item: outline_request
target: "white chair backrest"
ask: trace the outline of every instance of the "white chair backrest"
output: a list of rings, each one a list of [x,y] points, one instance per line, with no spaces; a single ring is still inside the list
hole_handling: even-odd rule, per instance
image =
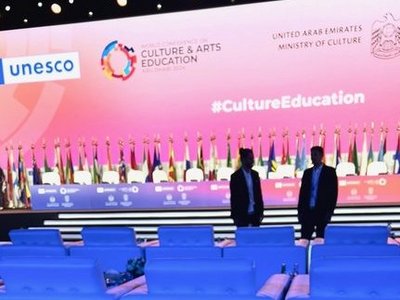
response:
[[[340,162],[336,167],[336,172],[338,177],[350,176],[355,175],[355,167],[354,163],[350,162]]]
[[[127,182],[130,183],[145,183],[146,181],[146,175],[144,171],[138,170],[130,169],[127,174]]]
[[[90,172],[86,170],[78,170],[74,172],[74,183],[84,185],[88,185],[92,184],[92,177]]]
[[[284,178],[282,173],[274,172],[268,172],[268,179],[280,179]]]
[[[168,175],[164,170],[156,169],[155,169],[152,174],[153,182],[156,183],[164,182],[168,182]]]
[[[203,181],[204,179],[204,173],[202,169],[194,167],[195,168],[189,168],[186,172],[186,177],[185,181],[188,182],[196,182]]]
[[[278,165],[276,171],[276,173],[280,174],[281,178],[294,178],[295,176],[295,167],[294,165],[290,165],[284,164],[286,165]]]
[[[260,179],[267,179],[267,172],[265,167],[263,166],[253,166],[253,168],[252,169],[258,172]]]
[[[388,173],[388,168],[385,162],[383,161],[374,161],[369,164],[367,168],[367,172],[366,174],[370,176],[376,176],[386,174]]]
[[[115,184],[116,184],[120,183],[119,178],[119,174],[117,171],[113,171],[113,170],[110,171],[106,170],[108,171],[103,171],[102,178],[102,183]]]
[[[54,185],[60,185],[61,183],[60,176],[58,172],[45,172],[43,173],[42,174],[42,182],[43,184]]]
[[[232,173],[234,173],[234,169],[230,167],[219,167],[217,171],[217,181],[226,180],[230,181],[230,176],[231,178]]]

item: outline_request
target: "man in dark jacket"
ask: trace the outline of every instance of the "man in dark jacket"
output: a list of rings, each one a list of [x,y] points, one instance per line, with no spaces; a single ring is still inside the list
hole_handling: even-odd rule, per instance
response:
[[[301,238],[303,239],[310,240],[314,231],[316,231],[316,238],[320,239],[324,238],[325,228],[330,221],[337,203],[338,189],[338,181],[335,169],[331,167],[327,166],[323,163],[324,151],[322,147],[318,146],[311,147],[311,158],[313,165],[313,167],[306,170],[303,175],[301,185],[297,210],[299,223],[301,224]]]
[[[234,222],[237,227],[260,226],[263,216],[264,208],[262,195],[260,178],[258,172],[252,170],[254,163],[254,155],[252,149],[241,148],[240,150],[241,168],[232,174],[230,180],[230,192],[231,196],[230,200],[231,208],[231,216]]]

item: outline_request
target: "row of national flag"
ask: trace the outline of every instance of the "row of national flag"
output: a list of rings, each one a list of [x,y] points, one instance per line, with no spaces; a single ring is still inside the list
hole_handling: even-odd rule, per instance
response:
[[[255,165],[264,166],[268,172],[275,172],[279,164],[294,165],[297,173],[303,171],[309,166],[308,153],[311,146],[317,145],[325,147],[326,139],[326,132],[322,128],[317,136],[314,130],[308,142],[305,130],[295,133],[295,149],[293,157],[289,149],[290,141],[289,133],[286,129],[282,134],[282,148],[279,162],[276,155],[276,133],[271,131],[268,137],[269,142],[267,160],[264,159],[261,129],[256,136],[250,135],[250,145],[245,145],[245,135],[243,130],[238,134],[237,151],[233,156],[232,151],[232,136],[229,131],[226,136],[226,153],[225,160],[221,160],[218,156],[217,143],[215,134],[211,134],[209,144],[209,158],[205,161],[203,148],[204,142],[203,138],[198,132],[196,140],[197,145],[195,161],[191,159],[188,138],[185,133],[182,163],[182,176],[178,176],[174,147],[174,140],[171,135],[168,139],[168,162],[163,164],[161,160],[161,140],[158,134],[155,138],[151,155],[150,139],[144,139],[142,160],[138,162],[135,148],[136,144],[133,139],[129,139],[129,161],[125,156],[125,145],[123,140],[118,141],[118,161],[116,165],[112,158],[111,141],[106,137],[106,159],[107,163],[103,165],[99,163],[98,150],[99,144],[97,140],[91,140],[91,164],[88,159],[86,144],[82,139],[78,143],[78,163],[74,164],[70,141],[66,141],[63,148],[59,138],[54,143],[54,163],[50,166],[47,154],[47,143],[42,143],[43,163],[42,167],[38,165],[35,146],[31,146],[32,159],[31,172],[33,184],[42,184],[42,172],[55,171],[59,173],[61,184],[74,184],[74,174],[77,170],[90,172],[92,176],[92,183],[97,184],[102,182],[102,171],[107,170],[113,170],[118,172],[122,183],[127,181],[127,171],[131,169],[144,171],[147,175],[146,182],[152,182],[152,172],[157,169],[162,169],[166,167],[169,181],[173,182],[179,179],[185,180],[186,172],[189,168],[196,167],[203,170],[204,176],[207,180],[216,180],[216,175],[219,167],[224,166],[236,169],[240,167],[239,148],[246,146],[252,148],[256,156]],[[357,175],[366,175],[367,165],[374,161],[387,161],[387,138],[388,130],[381,127],[378,136],[378,151],[374,151],[374,130],[363,129],[361,151],[357,142],[357,129],[348,129],[349,146],[347,156],[343,155],[341,145],[341,133],[339,128],[335,129],[333,139],[333,149],[325,163],[334,167],[340,162],[345,161],[354,163]],[[17,162],[14,161],[14,147],[10,144],[6,148],[7,158],[5,190],[8,207],[16,208],[21,207],[30,207],[30,189],[27,169],[24,159],[23,147],[19,145],[17,150],[18,156]],[[390,172],[396,174],[400,174],[400,125],[397,129],[397,144],[392,158],[393,168]]]

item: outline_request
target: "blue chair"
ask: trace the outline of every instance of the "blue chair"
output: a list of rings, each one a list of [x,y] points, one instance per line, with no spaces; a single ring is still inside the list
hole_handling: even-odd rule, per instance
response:
[[[143,252],[141,248],[134,246],[71,246],[69,250],[71,257],[82,258],[91,258],[96,260],[101,270],[105,272],[110,271],[115,271],[122,272],[126,271],[127,264],[129,259],[135,259],[143,257]]]
[[[64,247],[62,238],[59,230],[55,229],[14,229],[9,231],[9,236],[13,246],[53,246]]]
[[[63,247],[41,246],[21,246],[5,245],[0,247],[0,257],[11,256],[25,257],[28,256],[49,256],[54,257],[65,256],[69,255],[67,249]]]
[[[255,262],[256,284],[257,289],[260,289],[268,279],[273,275],[281,272],[283,263],[287,273],[291,272],[306,273],[306,261],[307,253],[306,255],[307,248],[296,246],[256,246],[242,247],[238,246],[236,247],[229,247],[223,248],[223,257],[230,259],[249,259]],[[292,270],[297,267],[297,270]]]
[[[352,245],[344,244],[346,245],[331,245],[316,245],[312,246],[311,251],[311,262],[317,259],[324,258],[334,257],[339,256],[400,256],[400,247],[396,245],[384,245],[372,244],[362,245],[358,244]]]
[[[168,246],[214,246],[214,234],[212,226],[204,225],[206,226],[159,226],[158,231],[159,242],[161,247]]]
[[[285,226],[281,227],[240,227],[236,229],[235,236],[237,246],[265,246],[269,245],[278,246],[293,246],[295,243],[295,229],[291,226]]]
[[[334,257],[336,258],[319,259],[312,264],[310,272],[310,299],[330,300],[337,299],[350,299],[355,300],[360,299],[381,299],[389,300],[399,299],[400,295],[400,287],[399,283],[400,275],[400,257]]]
[[[68,257],[47,258],[31,257],[6,257],[0,260],[0,273],[5,284],[5,292],[0,295],[1,299],[12,300],[31,300],[48,299],[54,300],[89,299],[100,300],[115,299],[117,297],[106,293],[107,291],[103,275],[94,261],[85,259],[76,259]]]
[[[335,244],[387,244],[388,240],[390,236],[390,232],[387,226],[348,226],[328,225],[325,232],[325,239],[324,244],[328,245]]]
[[[145,252],[146,260],[150,260],[160,258],[197,258],[197,259],[201,258],[205,259],[206,258],[222,258],[222,249],[218,247],[197,247],[185,246],[181,247],[175,246],[177,247],[149,247],[145,248]]]
[[[256,292],[254,267],[251,261],[239,259],[157,259],[148,261],[145,267],[146,280],[148,288],[148,295],[168,295],[172,296],[185,295],[228,295],[232,296],[247,295],[255,295]]]
[[[109,245],[118,246],[136,246],[136,235],[134,229],[127,227],[84,227],[81,231],[82,238],[85,246],[111,246]]]

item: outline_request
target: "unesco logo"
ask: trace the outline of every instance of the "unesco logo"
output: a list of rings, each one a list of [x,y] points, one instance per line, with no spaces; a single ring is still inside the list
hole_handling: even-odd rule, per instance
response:
[[[105,47],[102,53],[101,64],[103,72],[108,79],[117,78],[122,80],[126,80],[131,77],[135,70],[137,59],[134,49],[116,41],[112,41]]]

